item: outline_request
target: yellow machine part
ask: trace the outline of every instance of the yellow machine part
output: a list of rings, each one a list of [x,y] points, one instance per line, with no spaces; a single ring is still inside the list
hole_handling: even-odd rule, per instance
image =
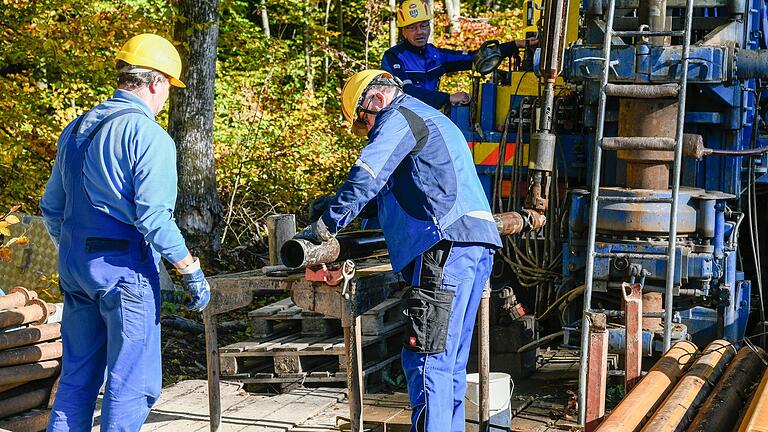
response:
[[[469,145],[475,165],[496,166],[498,162],[500,144],[497,142],[470,142]],[[504,166],[512,166],[514,161],[515,143],[507,143],[505,151]],[[521,161],[518,162],[518,166],[527,166],[528,162],[528,144],[523,142],[522,155]]]
[[[539,84],[538,79],[533,72],[520,72],[514,71],[512,74],[511,85],[497,87],[495,114],[495,125],[498,131],[502,128],[509,109],[509,103],[511,95],[524,96],[539,96]],[[581,4],[581,0],[570,0],[566,37],[566,44],[569,45],[577,40],[578,36],[579,15]],[[542,0],[527,0],[524,7],[524,11],[528,11],[528,3],[534,3],[533,16],[525,18],[525,27],[522,33],[531,32],[536,32],[541,15]],[[556,86],[562,86],[564,82],[563,78],[558,78],[556,82]]]

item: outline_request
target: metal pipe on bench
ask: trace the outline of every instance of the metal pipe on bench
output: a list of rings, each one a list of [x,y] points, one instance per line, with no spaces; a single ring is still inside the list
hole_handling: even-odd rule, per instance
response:
[[[642,430],[646,432],[673,432],[685,429],[688,422],[704,401],[721,375],[727,364],[735,354],[735,348],[726,340],[715,340],[706,347],[702,354],[685,375],[681,378],[672,391],[656,411]]]
[[[55,339],[61,337],[61,323],[52,323],[20,329],[3,333],[0,333],[0,350],[4,350],[17,347]]]
[[[280,250],[281,259],[284,265],[291,268],[299,268],[311,265],[328,263],[350,259],[365,258],[385,254],[387,250],[386,242],[381,231],[370,231],[345,234],[341,234],[330,240],[319,244],[315,244],[309,241],[301,239],[292,239],[287,241]]]
[[[756,381],[763,366],[761,357],[766,355],[765,351],[759,348],[754,349],[746,346],[741,348],[734,359],[728,366],[722,377],[718,382],[711,394],[699,409],[688,430],[694,432],[725,431],[731,431],[738,422],[740,412],[747,402],[748,398],[747,388]]]
[[[639,429],[649,412],[653,412],[663,400],[679,379],[698,351],[696,345],[687,341],[681,341],[674,345],[651,369],[622,400],[598,427],[597,431],[607,432],[618,431],[634,431]]]
[[[43,324],[55,310],[55,305],[50,305],[39,299],[32,299],[27,306],[19,307],[0,312],[0,328],[6,328],[30,323],[37,324]]]
[[[30,291],[23,287],[18,286],[10,289],[8,294],[0,296],[0,309],[9,309],[24,306],[31,300],[37,298],[37,293],[33,291]]]

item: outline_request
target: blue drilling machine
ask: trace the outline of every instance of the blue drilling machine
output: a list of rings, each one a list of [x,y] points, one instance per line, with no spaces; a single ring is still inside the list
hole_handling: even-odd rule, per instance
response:
[[[527,33],[538,35],[538,46],[506,68],[492,42],[479,49],[472,74],[473,104],[453,107],[450,116],[465,134],[494,213],[507,216],[515,234],[507,237],[494,273],[493,288],[498,323],[513,320],[524,328],[564,338],[565,345],[581,346],[579,418],[583,423],[589,331],[595,313],[619,324],[608,329],[610,350],[620,351],[632,337],[648,358],[667,351],[675,341],[689,339],[701,346],[717,338],[735,342],[763,331],[764,315],[760,244],[767,226],[760,216],[767,205],[760,200],[766,183],[766,134],[761,95],[768,73],[768,6],[764,0],[535,0],[526,2]],[[642,320],[631,333],[624,308],[635,295],[642,310]]]

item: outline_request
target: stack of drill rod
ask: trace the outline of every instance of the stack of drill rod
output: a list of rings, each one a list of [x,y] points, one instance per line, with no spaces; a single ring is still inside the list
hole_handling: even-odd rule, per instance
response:
[[[676,432],[680,431],[699,432],[755,432],[768,430],[768,371],[766,367],[768,356],[764,350],[749,344],[740,348],[726,340],[714,340],[702,352],[691,342],[684,341],[676,344],[664,355],[596,428],[586,428],[600,432]]]
[[[56,305],[49,304],[37,298],[37,294],[22,287],[17,287],[9,290],[6,295],[0,296],[0,430],[23,431],[39,431],[45,429],[50,412],[49,407],[61,367],[62,348],[60,323],[46,323],[56,310]]]

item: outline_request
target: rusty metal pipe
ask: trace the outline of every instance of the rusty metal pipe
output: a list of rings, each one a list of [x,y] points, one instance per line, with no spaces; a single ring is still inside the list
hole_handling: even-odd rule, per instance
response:
[[[37,298],[36,292],[27,290],[26,288],[18,286],[10,289],[8,294],[0,296],[0,309],[9,309],[24,306],[32,299]]]
[[[768,424],[765,423],[768,418],[768,370],[766,370],[763,375],[760,383],[754,394],[747,410],[744,415],[739,427],[738,432],[764,432],[768,431]]]
[[[45,324],[21,329],[3,333],[0,333],[0,350],[4,350],[17,347],[55,339],[61,337],[61,323],[53,323],[51,324]]]
[[[681,341],[672,346],[668,352],[660,359],[640,381],[622,400],[598,427],[597,431],[605,432],[626,431],[638,431],[648,415],[654,411],[678,380],[692,360],[694,356],[698,351],[696,345],[688,341]]]
[[[735,350],[729,341],[721,340],[715,340],[708,345],[696,362],[692,365],[690,369],[680,380],[669,395],[642,430],[644,432],[677,432],[684,431],[696,413],[699,407],[704,401],[721,375],[727,364],[735,354]]]
[[[730,363],[710,395],[701,407],[688,429],[689,432],[710,432],[731,431],[737,423],[741,409],[745,406],[748,398],[747,389],[756,381],[763,366],[759,353],[748,347],[741,348],[734,359]],[[766,352],[757,347],[764,357]]]
[[[348,259],[363,258],[386,254],[387,248],[385,240],[381,231],[363,231],[339,235],[318,245],[303,239],[291,239],[284,243],[280,251],[281,260],[285,266],[292,268],[298,268],[310,265],[334,262]]]
[[[44,430],[48,423],[51,411],[48,408],[43,410],[34,410],[12,418],[3,420],[0,420],[0,429],[5,430],[19,432],[38,432]]]
[[[0,386],[23,383],[27,382],[51,377],[57,374],[60,370],[61,363],[60,360],[48,360],[35,363],[0,368]]]
[[[55,310],[55,306],[46,304],[45,302],[39,299],[32,299],[27,306],[18,307],[0,312],[0,328],[4,328],[31,323],[36,324],[43,324],[51,313]],[[54,308],[52,312],[51,307]]]
[[[62,342],[60,341],[50,342],[35,345],[0,351],[0,367],[19,365],[54,359],[61,358],[62,354]]]
[[[47,388],[42,388],[5,399],[0,404],[0,418],[8,417],[41,406],[47,401],[50,390]]]

